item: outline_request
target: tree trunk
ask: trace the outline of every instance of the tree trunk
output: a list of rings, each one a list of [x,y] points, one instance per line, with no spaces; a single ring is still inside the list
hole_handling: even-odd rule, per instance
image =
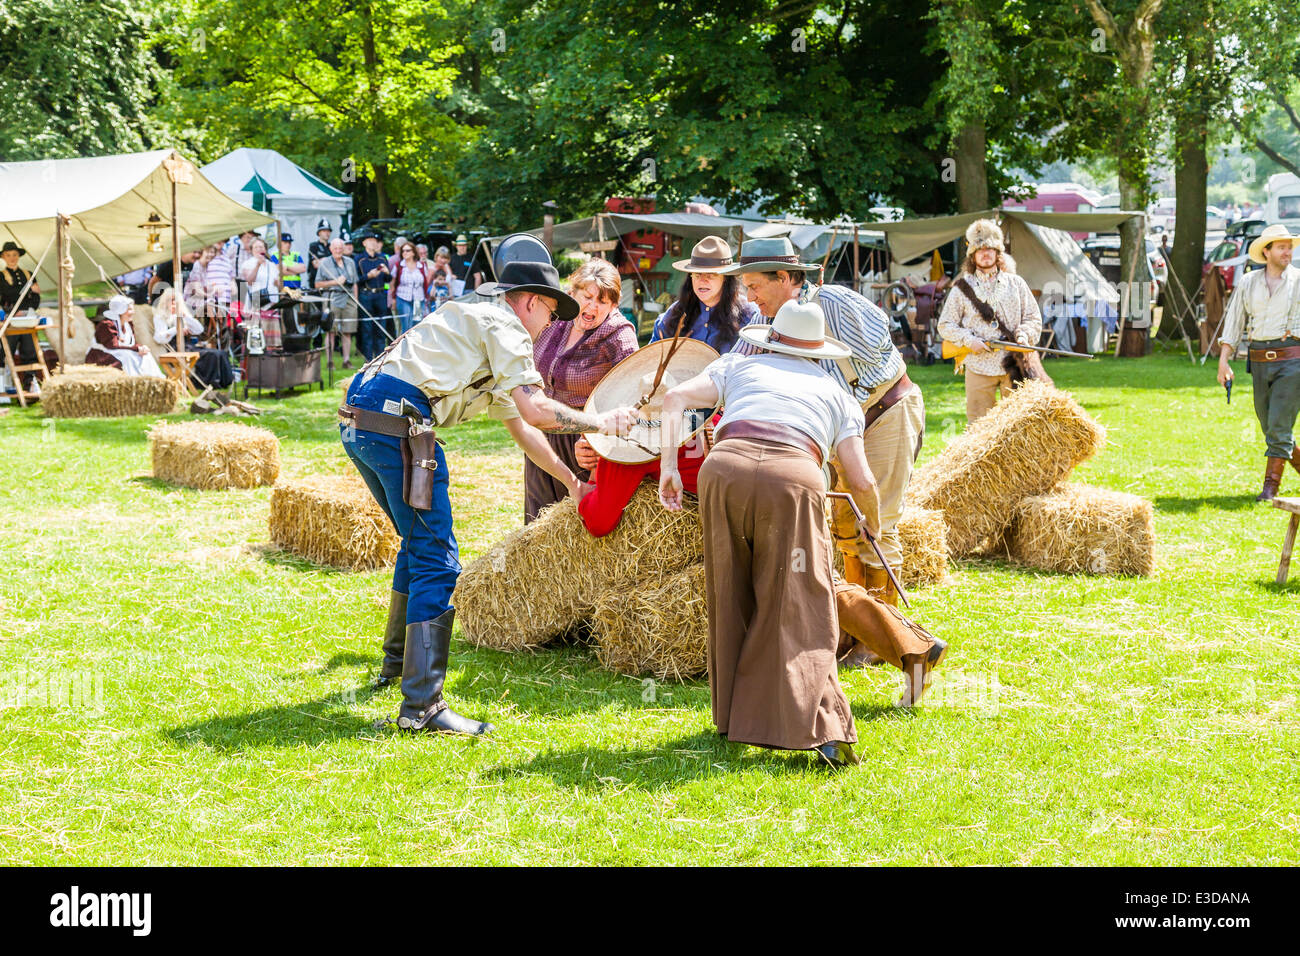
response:
[[[1170,274],[1165,295],[1165,306],[1194,338],[1197,334],[1195,316],[1203,263],[1206,228],[1207,183],[1209,168],[1207,151],[1209,122],[1207,98],[1201,87],[1208,82],[1213,82],[1214,56],[1213,34],[1206,30],[1200,43],[1195,41],[1187,51],[1184,77],[1187,86],[1175,124],[1175,173],[1176,205],[1175,238],[1171,251]]]
[[[954,143],[956,167],[956,178],[959,212],[964,213],[982,211],[990,207],[986,160],[986,132],[984,122],[980,120],[966,125],[955,138]]]
[[[387,164],[381,163],[373,164],[374,174],[373,179],[376,196],[376,205],[378,213],[378,218],[393,218],[395,214],[393,205],[389,197],[386,185],[387,171]]]

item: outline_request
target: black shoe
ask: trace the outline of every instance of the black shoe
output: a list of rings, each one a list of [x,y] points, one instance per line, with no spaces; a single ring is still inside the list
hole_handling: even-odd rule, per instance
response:
[[[468,719],[451,710],[442,696],[448,661],[454,609],[449,609],[433,621],[423,621],[406,627],[402,675],[403,700],[397,722],[399,729],[416,731],[457,733],[476,736],[488,734],[494,729],[491,724]]]
[[[842,741],[832,741],[813,749],[819,759],[818,765],[826,769],[837,770],[860,764],[860,760],[854,753],[850,744]]]
[[[372,685],[372,690],[379,691],[400,682],[401,677],[406,636],[406,614],[408,595],[401,592],[391,591],[388,616],[382,648],[384,656],[379,676]]]

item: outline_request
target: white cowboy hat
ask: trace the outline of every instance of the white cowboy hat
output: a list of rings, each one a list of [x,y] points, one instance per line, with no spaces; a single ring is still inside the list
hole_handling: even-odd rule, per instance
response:
[[[1293,246],[1300,241],[1300,236],[1291,235],[1288,228],[1281,224],[1275,224],[1266,227],[1258,237],[1252,241],[1248,249],[1249,258],[1255,263],[1264,264],[1265,260],[1263,255],[1264,247],[1273,242],[1289,240]]]
[[[748,343],[771,351],[816,359],[835,360],[852,356],[851,349],[840,341],[825,335],[825,320],[823,310],[816,303],[801,303],[791,300],[780,307],[772,324],[768,325],[749,324],[740,330],[740,336]]]
[[[638,410],[639,420],[625,438],[596,434],[584,435],[598,455],[612,462],[628,464],[643,464],[659,458],[661,450],[659,422],[662,416],[663,398],[671,388],[700,374],[720,354],[704,342],[682,337],[668,362],[658,386]],[[650,392],[663,357],[674,344],[670,338],[650,344],[633,353],[612,368],[593,390],[585,406],[587,412],[596,414],[619,407],[637,405]],[[678,446],[685,444],[703,429],[716,409],[688,409],[684,414],[685,422],[679,431]]]

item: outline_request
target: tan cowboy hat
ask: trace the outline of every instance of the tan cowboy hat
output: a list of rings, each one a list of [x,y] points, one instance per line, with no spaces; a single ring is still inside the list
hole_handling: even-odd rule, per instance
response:
[[[1300,242],[1300,236],[1291,235],[1287,227],[1281,224],[1275,224],[1266,227],[1258,237],[1252,241],[1248,249],[1249,258],[1255,263],[1264,264],[1265,260],[1263,255],[1264,247],[1273,242],[1289,240],[1294,248],[1295,243]]]
[[[819,271],[822,266],[818,263],[800,262],[789,237],[776,237],[749,239],[742,242],[739,260],[733,265],[722,270],[727,275],[738,275],[753,272],[770,272],[777,271],[800,272]]]
[[[691,273],[719,273],[734,263],[733,255],[728,243],[720,237],[711,235],[703,238],[693,246],[690,259],[679,260],[671,263],[675,270]]]
[[[659,421],[661,417],[664,397],[670,389],[696,376],[719,357],[719,353],[702,341],[684,338],[679,340],[658,386],[639,410],[640,419],[625,438],[590,433],[584,436],[598,455],[614,463],[643,464],[658,459],[661,451]],[[651,390],[662,359],[674,344],[670,338],[650,344],[633,353],[612,368],[593,390],[585,406],[586,412],[596,414],[615,408],[637,405]],[[685,422],[679,434],[679,447],[705,428],[715,409],[688,409],[684,416]]]
[[[815,303],[801,303],[791,300],[782,305],[771,325],[750,324],[740,329],[740,336],[748,343],[771,351],[816,359],[835,360],[851,357],[852,352],[844,343],[825,335],[825,318],[822,309]]]

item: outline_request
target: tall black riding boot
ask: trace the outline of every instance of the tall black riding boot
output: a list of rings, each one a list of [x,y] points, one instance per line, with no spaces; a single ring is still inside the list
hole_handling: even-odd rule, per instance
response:
[[[403,699],[397,723],[400,729],[434,732],[442,731],[470,735],[484,735],[494,730],[490,724],[467,719],[449,708],[442,694],[448,662],[454,610],[450,608],[436,619],[412,624],[407,627],[402,669],[402,686]]]
[[[373,684],[373,690],[381,690],[398,682],[402,674],[404,649],[406,637],[406,615],[408,595],[397,591],[391,591],[388,618],[382,647],[384,656],[380,674]]]

